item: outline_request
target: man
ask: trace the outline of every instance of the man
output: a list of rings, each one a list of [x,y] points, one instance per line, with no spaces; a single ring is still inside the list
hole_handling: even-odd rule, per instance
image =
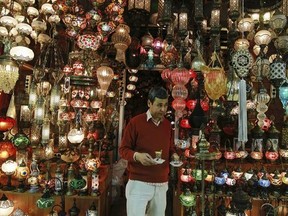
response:
[[[127,210],[127,216],[144,216],[146,211],[148,216],[164,216],[166,207],[166,193],[168,189],[169,165],[171,154],[174,159],[179,159],[178,155],[174,152],[173,135],[170,122],[164,117],[168,107],[168,94],[164,87],[154,87],[149,91],[148,98],[148,111],[132,118],[126,126],[122,141],[119,150],[120,156],[128,161],[128,167],[129,179],[126,186]],[[160,156],[162,160],[156,159],[156,153]]]

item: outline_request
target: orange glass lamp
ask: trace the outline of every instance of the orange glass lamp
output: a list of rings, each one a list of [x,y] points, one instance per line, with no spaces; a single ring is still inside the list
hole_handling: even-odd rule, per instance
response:
[[[3,188],[3,190],[5,190],[9,191],[14,189],[16,188],[12,186],[11,182],[11,178],[12,176],[15,172],[17,168],[17,163],[14,161],[12,160],[8,160],[4,162],[1,167],[2,171],[8,176],[7,185],[6,184]]]
[[[4,137],[4,133],[12,129],[16,123],[15,119],[12,118],[7,116],[0,116],[0,139],[1,141]]]
[[[4,193],[0,199],[0,216],[8,216],[12,213],[14,209],[14,205],[13,201],[9,200],[5,194]]]

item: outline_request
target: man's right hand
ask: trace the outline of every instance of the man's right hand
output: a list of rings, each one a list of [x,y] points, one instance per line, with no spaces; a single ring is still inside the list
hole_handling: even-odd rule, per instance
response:
[[[153,159],[148,153],[143,153],[135,152],[135,157],[134,155],[135,160],[145,166],[149,166],[157,164]]]

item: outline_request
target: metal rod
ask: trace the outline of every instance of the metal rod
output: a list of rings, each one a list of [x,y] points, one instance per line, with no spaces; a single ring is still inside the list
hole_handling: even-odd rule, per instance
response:
[[[205,192],[205,184],[204,173],[204,169],[205,161],[203,160],[202,159],[201,176],[202,174],[201,183],[201,210],[202,214],[201,212],[202,216],[206,215],[205,214],[205,196],[204,198]]]

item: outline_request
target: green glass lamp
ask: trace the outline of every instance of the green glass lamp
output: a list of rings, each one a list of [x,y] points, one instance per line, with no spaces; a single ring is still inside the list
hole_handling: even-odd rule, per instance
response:
[[[36,202],[37,207],[41,209],[50,208],[54,205],[55,201],[51,195],[49,190],[46,190],[44,193]]]
[[[186,207],[190,207],[195,206],[196,202],[196,196],[193,194],[191,192],[189,188],[186,188],[185,190],[179,197],[181,204]]]
[[[75,176],[75,178],[70,181],[69,186],[73,189],[75,190],[79,190],[85,187],[86,185],[86,180],[83,178],[81,178],[83,177],[79,174]]]

